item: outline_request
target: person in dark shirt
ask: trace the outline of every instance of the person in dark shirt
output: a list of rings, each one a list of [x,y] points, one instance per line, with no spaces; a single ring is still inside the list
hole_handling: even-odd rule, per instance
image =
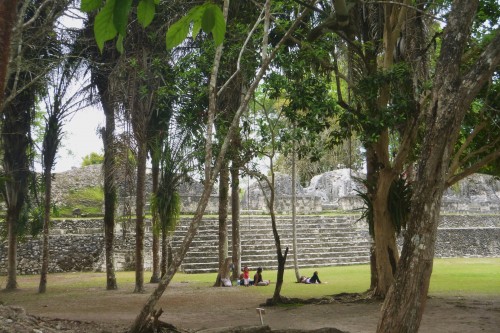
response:
[[[319,278],[318,273],[316,270],[313,274],[313,276],[309,279],[309,283],[321,283],[320,279]]]
[[[263,280],[262,275],[262,269],[260,266],[257,270],[256,274],[254,276],[254,281],[253,281],[255,286],[266,286],[270,284],[270,281],[268,280]]]
[[[313,274],[313,276],[309,278],[309,277],[302,276],[300,279],[300,282],[303,283],[308,284],[312,284],[321,283],[320,279],[319,278],[318,273],[316,270]]]

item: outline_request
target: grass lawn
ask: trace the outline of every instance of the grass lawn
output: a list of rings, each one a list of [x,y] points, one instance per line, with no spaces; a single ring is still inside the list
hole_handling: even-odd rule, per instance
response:
[[[463,295],[469,294],[500,295],[500,258],[454,258],[452,259],[435,259],[433,272],[430,287],[430,294]],[[296,283],[294,270],[286,270],[284,283],[281,294],[290,297],[309,298],[337,294],[343,292],[365,292],[369,286],[370,280],[370,269],[368,265],[357,265],[353,266],[340,266],[317,268],[300,268],[300,275],[311,276],[316,269],[323,284],[319,285],[308,285]],[[210,286],[215,282],[216,273],[211,274],[178,274],[174,277],[174,281],[183,281],[196,282]],[[275,283],[276,271],[263,271],[264,279],[270,279]],[[256,288],[264,294],[272,295],[274,288]],[[132,280],[133,275],[129,275]]]
[[[477,295],[500,296],[500,258],[455,258],[453,259],[435,259],[430,288],[430,295]],[[310,298],[336,294],[343,292],[364,292],[368,288],[370,280],[369,265],[356,265],[354,266],[340,266],[317,268],[303,268],[299,270],[301,275],[311,276],[314,271],[318,270],[322,284],[310,285],[295,283],[295,275],[294,270],[286,270],[284,283],[281,294],[289,297]],[[68,292],[76,294],[88,292],[88,288],[98,288],[105,285],[105,273],[57,273],[59,274],[49,274],[50,295],[55,296],[59,294],[66,296]],[[188,282],[193,288],[200,289],[212,286],[216,277],[216,273],[198,274],[189,274],[177,273],[172,282]],[[267,298],[273,295],[276,271],[263,271],[264,279],[270,279],[273,283],[270,287],[252,288],[253,293],[260,293]],[[36,293],[39,282],[39,275],[34,276],[18,276],[18,284],[22,290],[32,289]],[[117,279],[120,288],[133,290],[135,272],[117,272]],[[0,288],[5,288],[6,276],[0,276]],[[149,281],[150,273],[145,271],[145,281]],[[9,294],[3,294],[1,298],[9,299]]]

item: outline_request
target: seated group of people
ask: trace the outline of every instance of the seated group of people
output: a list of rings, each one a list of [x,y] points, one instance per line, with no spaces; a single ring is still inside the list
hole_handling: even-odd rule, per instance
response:
[[[263,280],[262,273],[262,267],[258,267],[257,271],[254,276],[254,279],[252,280],[249,279],[250,273],[248,266],[244,266],[243,271],[239,278],[239,284],[245,286],[266,286],[270,284],[270,280]],[[311,277],[301,276],[300,281],[301,283],[310,284],[320,284],[321,280],[319,278],[318,273],[316,270]]]
[[[243,271],[243,272],[240,276],[240,283],[238,284],[245,286],[266,286],[270,284],[270,280],[264,280],[262,276],[262,267],[258,267],[257,271],[254,276],[253,280],[250,280],[249,275],[250,277],[248,266],[244,266]]]

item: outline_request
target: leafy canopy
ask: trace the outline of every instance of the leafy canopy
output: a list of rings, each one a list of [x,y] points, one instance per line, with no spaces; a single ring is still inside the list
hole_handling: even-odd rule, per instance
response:
[[[113,39],[118,36],[116,44],[118,51],[123,52],[123,40],[126,35],[127,26],[129,15],[133,5],[133,0],[82,0],[80,8],[83,12],[90,12],[99,10],[94,23],[94,34],[98,47],[102,53],[105,42]],[[166,34],[166,43],[168,50],[178,45],[187,37],[192,23],[192,33],[193,39],[202,30],[207,34],[212,33],[216,45],[220,45],[223,42],[226,29],[224,17],[221,10],[217,5],[210,3],[206,3],[201,5],[193,7],[185,16],[180,19],[169,28]],[[145,28],[153,21],[159,0],[139,0],[137,4],[137,18],[139,23]]]

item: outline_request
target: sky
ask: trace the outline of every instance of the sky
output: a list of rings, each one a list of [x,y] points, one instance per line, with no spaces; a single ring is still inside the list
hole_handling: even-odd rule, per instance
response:
[[[103,111],[97,108],[89,108],[91,107],[77,111],[63,126],[63,133],[62,146],[60,147],[53,172],[57,173],[60,172],[70,170],[74,167],[80,167],[84,157],[93,152],[103,154],[103,145],[101,137],[97,133],[97,129],[105,125],[105,119]]]

